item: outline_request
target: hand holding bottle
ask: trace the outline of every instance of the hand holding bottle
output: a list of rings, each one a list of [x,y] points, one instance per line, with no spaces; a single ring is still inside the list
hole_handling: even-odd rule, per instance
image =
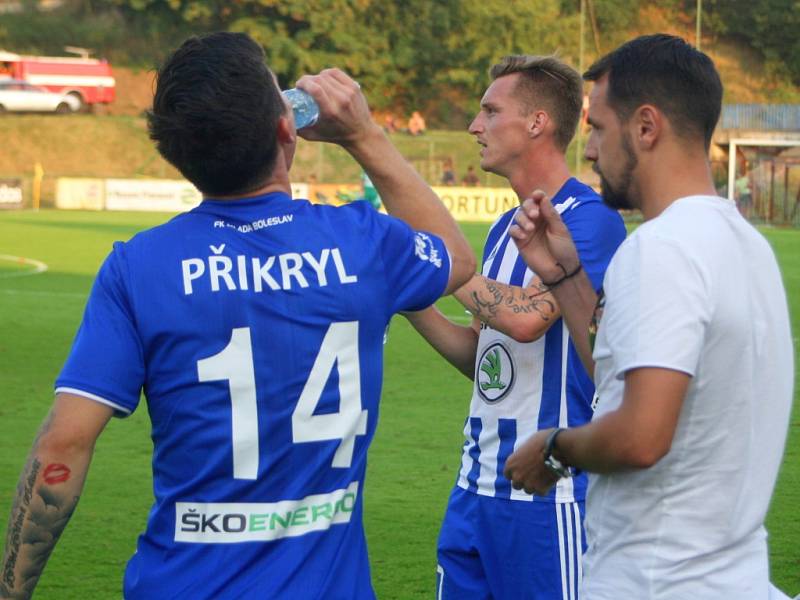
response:
[[[342,71],[334,68],[324,70],[317,75],[305,75],[297,81],[297,88],[311,95],[319,107],[319,118],[316,123],[300,130],[298,135],[309,140],[331,142],[346,146],[358,143],[381,130],[372,120],[366,99],[361,91],[359,84]]]

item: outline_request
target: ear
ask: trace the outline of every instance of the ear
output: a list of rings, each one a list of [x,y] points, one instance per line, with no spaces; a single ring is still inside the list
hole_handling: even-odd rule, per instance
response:
[[[665,119],[663,113],[656,107],[646,103],[638,108],[630,121],[636,129],[632,132],[635,143],[643,150],[650,150],[664,134]]]
[[[544,111],[539,110],[534,112],[529,118],[527,126],[528,134],[530,138],[534,138],[540,136],[545,130],[550,120],[548,114]]]
[[[277,138],[279,143],[284,144],[290,144],[296,141],[296,133],[293,127],[291,126],[289,118],[285,116],[281,116],[277,123]]]

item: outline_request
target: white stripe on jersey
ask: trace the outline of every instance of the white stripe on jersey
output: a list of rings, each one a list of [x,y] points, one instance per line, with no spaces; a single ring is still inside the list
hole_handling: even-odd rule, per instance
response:
[[[567,360],[564,358],[561,365],[561,392],[559,422],[558,426],[564,428],[568,428],[568,417],[566,392],[567,388]],[[556,488],[556,502],[569,502],[574,500],[574,490],[573,481],[570,477],[560,480]],[[562,357],[567,357],[569,348],[569,332],[565,322],[561,320],[562,332]]]
[[[569,598],[574,598],[576,567],[576,559],[575,546],[573,536],[574,528],[574,524],[571,512],[568,504],[557,504],[558,509],[564,506],[567,526],[567,552],[569,568]]]
[[[567,557],[565,556],[564,545],[564,526],[561,511],[561,506],[555,503],[554,508],[556,512],[557,527],[558,533],[560,567],[562,591],[562,599],[567,600],[570,598],[567,584]]]
[[[559,546],[559,557],[561,570],[562,598],[566,600],[578,600],[578,590],[582,576],[582,541],[580,511],[576,502],[571,503],[559,503],[555,504]]]
[[[476,377],[470,409],[470,419],[466,420],[464,431],[466,442],[463,448],[461,467],[457,482],[458,486],[485,496],[499,496],[521,501],[533,501],[533,496],[521,490],[514,490],[497,470],[508,455],[538,430],[540,405],[543,391],[542,374],[545,358],[545,336],[531,343],[520,343],[496,330],[483,326],[479,334],[478,351],[476,355]],[[495,343],[507,350],[513,364],[514,378],[509,388],[496,403],[485,401],[477,389],[483,353]],[[528,286],[535,275],[527,266],[522,272],[521,259],[515,243],[509,238],[508,229],[516,221],[511,217],[487,255],[482,271],[484,277],[496,272],[494,279],[502,283],[510,283],[516,265],[520,265],[522,278],[515,281],[515,285]],[[568,422],[568,404],[566,394],[566,386],[569,334],[566,326],[560,321],[562,338],[560,379],[561,389],[558,407],[550,405],[549,411],[556,410],[558,426],[566,427]],[[574,501],[574,486],[570,478],[557,483],[555,497],[557,503]],[[559,213],[580,204],[571,197],[555,206]],[[505,441],[500,439],[500,419],[512,422],[506,431],[515,429],[515,435],[507,432]],[[471,419],[480,419],[480,433],[477,440],[472,439],[473,426]],[[471,453],[476,454],[479,465],[475,465]],[[549,403],[557,400],[550,396]]]
[[[479,445],[481,453],[480,468],[480,473],[477,481],[478,489],[477,493],[481,495],[491,496],[495,496],[495,484],[497,477],[497,470],[498,456],[500,448],[500,438],[497,434],[498,428],[498,423],[497,418],[487,417],[482,417],[482,429],[479,438]]]
[[[495,245],[487,257],[482,269],[482,273],[485,277],[489,272],[503,241],[508,235],[508,231],[510,227],[515,221],[512,216],[505,228],[502,235],[499,236]],[[509,244],[513,244],[513,241],[509,241]],[[510,270],[509,275],[510,277]]]
[[[583,538],[582,532],[583,532],[582,522],[578,504],[577,502],[571,504],[573,510],[574,516],[576,536],[577,575],[578,589],[582,580],[582,560],[583,548],[582,544]]]

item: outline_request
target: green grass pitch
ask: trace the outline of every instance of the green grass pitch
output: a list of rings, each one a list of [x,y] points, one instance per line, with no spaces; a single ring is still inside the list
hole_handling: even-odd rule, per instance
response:
[[[94,274],[114,241],[128,239],[135,232],[166,220],[165,214],[45,212],[0,212],[0,427],[0,524],[2,540],[17,478],[36,431],[52,400],[52,384],[70,347]],[[380,423],[370,456],[365,496],[365,518],[376,591],[381,599],[432,598],[435,579],[435,544],[439,525],[460,460],[461,430],[468,406],[471,384],[435,354],[400,317],[395,317],[390,330],[385,359],[386,370]],[[39,582],[37,598],[120,599],[124,565],[134,549],[137,534],[144,526],[152,499],[150,472],[151,447],[146,409],[142,408],[127,420],[113,420],[99,441],[82,500]],[[791,596],[800,593],[800,392],[796,388],[794,414],[782,470],[768,518],[772,580]],[[779,257],[791,306],[796,348],[800,333],[800,230],[764,230]],[[463,227],[477,251],[481,245],[487,226],[470,224]],[[450,298],[439,303],[444,312],[467,323],[464,311]],[[36,264],[7,257],[25,257],[47,263],[48,271],[33,276],[25,273],[36,269]]]

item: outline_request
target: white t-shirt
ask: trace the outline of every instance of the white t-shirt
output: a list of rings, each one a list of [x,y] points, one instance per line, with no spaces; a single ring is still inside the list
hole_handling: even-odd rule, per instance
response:
[[[675,201],[660,216],[642,225],[623,243],[610,264],[604,282],[606,301],[594,350],[595,376],[599,400],[595,418],[620,407],[626,371],[643,366],[683,371],[692,376],[670,451],[653,467],[590,477],[586,523],[588,550],[585,556],[582,600],[767,600],[769,592],[766,534],[763,524],[783,453],[792,399],[793,351],[785,292],[774,254],[765,239],[740,216],[733,203],[720,197],[692,196]]]

